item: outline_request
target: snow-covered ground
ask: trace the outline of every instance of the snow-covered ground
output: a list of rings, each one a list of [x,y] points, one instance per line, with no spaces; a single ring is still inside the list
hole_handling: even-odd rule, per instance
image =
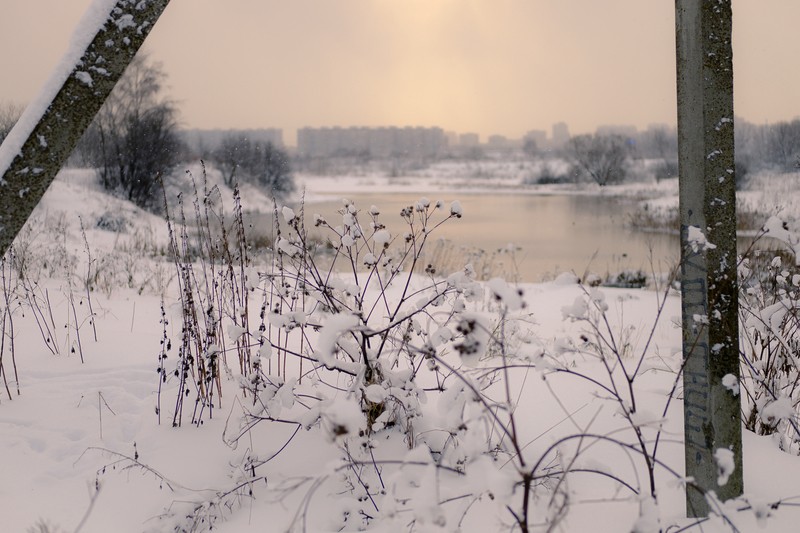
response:
[[[593,183],[531,185],[526,182],[531,176],[533,162],[515,163],[491,162],[458,162],[440,163],[419,171],[411,171],[395,176],[387,176],[384,171],[365,175],[325,176],[306,174],[298,175],[298,184],[315,194],[307,198],[314,202],[321,194],[324,198],[353,192],[364,193],[376,192],[385,193],[404,193],[413,192],[424,194],[458,192],[464,194],[505,194],[558,195],[569,194],[647,197],[677,196],[677,180],[666,180],[660,183],[630,183],[616,186],[600,187]]]
[[[535,483],[530,505],[532,531],[621,531],[678,531],[684,524],[681,399],[668,402],[680,363],[679,297],[673,290],[588,289],[567,273],[552,282],[508,287],[496,280],[467,304],[475,315],[508,333],[506,352],[512,364],[507,373],[491,370],[506,361],[490,350],[476,360],[459,357],[452,348],[440,358],[467,378],[446,381],[442,391],[415,392],[420,411],[412,421],[414,442],[397,428],[376,429],[368,438],[338,433],[360,415],[347,415],[354,393],[335,385],[328,374],[274,391],[269,411],[284,422],[263,421],[234,440],[253,397],[242,390],[235,353],[227,353],[229,373],[223,372],[221,405],[198,426],[188,423],[195,402],[187,402],[182,427],[172,427],[176,399],[175,349],[167,353],[168,380],[160,386],[158,368],[163,338],[180,343],[182,321],[175,266],[165,258],[168,238],[164,221],[101,193],[85,171],[64,171],[51,188],[22,239],[38,286],[29,288],[34,299],[12,301],[15,370],[11,365],[10,337],[6,335],[2,363],[10,394],[0,387],[0,531],[118,532],[205,530],[213,518],[216,531],[341,531],[366,527],[374,531],[512,531],[512,510],[520,511],[519,458],[497,422],[508,407],[514,411],[520,452],[527,466],[542,461],[538,474],[553,474]],[[746,499],[725,506],[723,515],[694,527],[694,531],[773,531],[795,531],[800,510],[800,460],[780,451],[771,438],[744,434],[744,476]],[[479,193],[491,184],[419,176],[404,178],[363,177],[337,178],[302,177],[307,202],[371,189],[432,194],[452,191]],[[648,445],[661,429],[656,478],[658,505],[653,507],[642,456],[607,440],[585,437],[553,446],[559,439],[587,433],[634,444],[636,427],[645,434]],[[619,342],[621,357],[611,375],[592,347],[593,336],[589,310],[606,302],[610,334]],[[635,369],[642,358],[633,391],[638,406],[633,417],[586,377],[608,386],[622,368]],[[442,346],[451,346],[432,325],[446,320],[434,312],[409,333],[413,341],[438,335]],[[244,209],[271,211],[271,201],[247,190]],[[88,299],[82,281],[89,256],[98,278]],[[488,411],[463,384],[479,386],[481,397],[498,402]],[[325,394],[320,419],[309,418],[305,409]],[[290,356],[284,380],[295,378],[302,363]],[[277,354],[262,353],[262,367],[280,365]],[[231,317],[225,317],[229,344],[239,334]],[[388,300],[400,299],[402,284],[386,291]],[[372,401],[382,399],[387,389],[366,390]],[[89,253],[87,257],[78,215],[86,229]],[[412,278],[412,288],[429,282],[421,276]],[[257,313],[251,312],[251,332],[258,329]],[[513,177],[505,185],[511,190],[522,191]],[[639,185],[619,190],[639,195]],[[258,291],[251,296],[256,310],[261,301]],[[651,328],[655,328],[652,343],[645,349]],[[467,282],[456,276],[453,288]],[[306,428],[291,421],[310,420]]]

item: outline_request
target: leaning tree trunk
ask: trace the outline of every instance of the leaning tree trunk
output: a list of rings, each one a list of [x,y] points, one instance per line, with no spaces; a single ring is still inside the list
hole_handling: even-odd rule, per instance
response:
[[[112,5],[109,0],[96,0],[90,9],[107,11],[94,37],[72,68],[66,80],[40,117],[31,117],[32,109],[25,113],[0,149],[0,255],[4,255],[14,239],[67,159],[162,13],[170,0],[118,0]],[[10,141],[20,142],[21,138],[26,138],[21,147],[8,145]],[[13,159],[9,161],[3,155],[14,149]],[[31,132],[22,131],[32,126]]]

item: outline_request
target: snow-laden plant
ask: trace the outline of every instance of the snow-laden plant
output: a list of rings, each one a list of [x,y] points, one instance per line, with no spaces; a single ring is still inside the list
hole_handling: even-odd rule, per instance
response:
[[[309,410],[312,421],[324,419],[333,436],[367,434],[384,427],[399,425],[405,429],[410,447],[414,442],[413,420],[418,412],[419,374],[428,371],[441,381],[439,370],[431,359],[438,348],[452,339],[455,314],[464,308],[464,299],[475,299],[479,290],[469,267],[446,278],[437,277],[435,268],[429,263],[421,276],[413,273],[423,262],[430,235],[444,222],[461,217],[461,205],[455,201],[446,213],[442,204],[423,199],[400,212],[408,230],[402,235],[392,235],[381,220],[379,209],[373,206],[364,214],[352,203],[346,201],[339,213],[342,220],[331,223],[314,214],[314,225],[327,231],[330,249],[327,268],[322,266],[320,255],[309,240],[302,211],[297,214],[287,206],[275,211],[277,234],[275,264],[263,275],[265,286],[261,314],[262,321],[255,375],[250,377],[253,391],[254,417],[276,418],[281,405],[291,404],[292,388],[312,380],[334,379],[347,393],[334,414],[325,414],[325,402]],[[362,413],[363,420],[338,419],[345,412]],[[285,398],[278,405],[273,398]]]
[[[405,231],[391,233],[377,207],[362,210],[345,200],[335,222],[313,215],[314,225],[327,231],[329,252],[323,256],[308,239],[303,206],[298,214],[290,207],[275,208],[276,260],[263,275],[261,320],[252,372],[241,380],[246,393],[239,425],[226,427],[226,439],[234,446],[266,422],[319,429],[341,453],[340,461],[318,476],[287,484],[286,493],[305,486],[308,500],[324,482],[335,481],[348,489],[334,528],[362,528],[380,521],[394,528],[453,529],[453,516],[465,517],[477,501],[496,501],[504,510],[508,526],[528,532],[533,524],[534,492],[549,480],[559,460],[550,457],[544,462],[524,451],[523,424],[515,414],[521,391],[519,379],[532,369],[531,358],[542,350],[524,333],[526,320],[522,292],[498,278],[480,285],[470,264],[448,275],[439,273],[426,259],[427,245],[438,226],[462,217],[461,203],[444,204],[423,198],[399,212]],[[251,449],[243,458],[236,484],[245,487],[274,456],[263,457]],[[458,478],[465,489],[457,495],[440,493],[442,476]],[[239,330],[240,337],[252,334]]]
[[[742,377],[741,383],[730,382],[730,387],[742,395],[743,420],[746,428],[761,435],[774,435],[781,449],[794,454],[800,454],[800,323],[800,269],[794,264],[796,260],[793,253],[766,252],[751,246],[739,264]],[[798,238],[773,216],[767,223],[762,234],[779,239],[795,251]]]
[[[581,343],[562,342],[551,354],[545,354],[539,366],[548,375],[566,374],[590,385],[597,395],[598,405],[593,421],[597,420],[602,410],[611,406],[622,423],[604,431],[593,430],[590,425],[557,439],[542,455],[542,461],[557,453],[561,454],[560,484],[565,484],[574,473],[589,473],[613,479],[627,496],[639,502],[639,516],[631,530],[635,532],[666,531],[702,531],[709,526],[715,531],[739,531],[735,515],[753,512],[760,526],[770,517],[770,512],[787,503],[781,499],[769,503],[750,501],[746,495],[722,503],[713,491],[706,491],[691,480],[682,476],[680,470],[665,460],[663,448],[675,440],[666,426],[673,413],[670,408],[679,397],[684,363],[670,366],[667,358],[653,352],[656,324],[662,315],[674,276],[674,271],[659,298],[655,321],[642,332],[624,320],[614,321],[609,318],[610,307],[605,292],[597,288],[587,288],[572,304],[562,309],[565,318],[582,325]],[[668,522],[660,509],[663,487],[670,485],[684,489],[701,491],[709,506],[709,517]],[[643,398],[652,392],[647,373],[669,372],[674,374],[673,384],[664,396],[659,410],[653,411],[653,403]],[[718,448],[713,455],[719,474],[718,483],[723,485],[734,472],[733,451]],[[614,464],[611,459],[615,448],[623,462]],[[739,384],[734,380],[727,385],[738,393]],[[742,382],[753,391],[754,378]],[[622,468],[621,463],[631,464],[632,469]],[[603,450],[599,456],[594,448]],[[615,308],[623,309],[620,301]]]
[[[682,368],[663,367],[664,361],[654,366],[653,341],[656,327],[668,298],[675,272],[673,272],[658,299],[655,321],[642,333],[632,325],[623,323],[619,328],[614,328],[608,314],[610,307],[604,291],[598,288],[586,288],[573,304],[562,309],[565,319],[582,324],[581,345],[565,345],[546,359],[542,366],[549,366],[549,373],[565,373],[588,383],[597,388],[598,398],[614,408],[624,423],[610,432],[595,432],[589,428],[583,433],[568,436],[559,442],[575,441],[573,458],[566,463],[572,465],[579,461],[585,449],[599,442],[613,445],[628,454],[632,463],[639,463],[630,479],[617,469],[596,468],[595,473],[613,478],[634,497],[642,499],[640,522],[651,524],[640,531],[655,531],[659,528],[657,481],[658,473],[664,473],[679,480],[681,476],[659,458],[659,448],[664,438],[664,425],[681,380]],[[669,371],[675,374],[672,388],[664,399],[661,411],[653,412],[643,406],[643,376],[650,371]],[[574,365],[576,357],[588,358],[595,364],[588,368]],[[638,469],[647,473],[644,486],[639,482]],[[569,474],[569,468],[564,468],[564,475]],[[558,449],[554,445],[550,453]]]

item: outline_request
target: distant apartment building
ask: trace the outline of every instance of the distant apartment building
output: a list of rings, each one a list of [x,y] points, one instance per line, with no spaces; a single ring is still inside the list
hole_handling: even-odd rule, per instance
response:
[[[554,148],[559,148],[565,145],[569,141],[570,137],[569,130],[567,124],[563,122],[559,122],[552,126],[552,144]]]
[[[670,125],[666,123],[649,123],[646,128],[645,132],[664,131],[668,132],[672,131],[673,133],[676,129],[675,125]]]
[[[498,135],[490,135],[487,140],[487,147],[495,149],[505,149],[510,147],[511,143],[508,138],[502,135]]]
[[[599,125],[596,130],[596,135],[618,135],[626,138],[627,139],[636,139],[638,135],[638,131],[635,125]]]
[[[215,149],[221,144],[224,139],[232,137],[243,137],[253,142],[265,143],[269,143],[280,148],[284,148],[283,130],[278,128],[262,128],[258,129],[211,129],[207,130],[199,129],[189,129],[181,131],[181,135],[184,142],[192,149],[202,154]]]
[[[240,130],[241,134],[248,136],[251,140],[270,143],[278,147],[284,147],[283,130],[276,128],[268,128],[266,129],[262,129]]]
[[[397,155],[417,157],[436,156],[446,145],[445,133],[441,128],[407,127],[354,127],[344,128],[340,127],[314,128],[307,127],[298,130],[297,137],[298,154],[314,157],[326,157],[336,155],[367,155],[375,157],[385,157]]]
[[[480,139],[479,134],[475,133],[463,133],[459,135],[459,146],[466,147],[478,147],[480,144]]]
[[[503,135],[494,134],[496,135],[490,135],[487,140],[486,148],[492,151],[505,152],[513,151],[522,147],[522,140],[518,138],[516,139],[509,138]]]

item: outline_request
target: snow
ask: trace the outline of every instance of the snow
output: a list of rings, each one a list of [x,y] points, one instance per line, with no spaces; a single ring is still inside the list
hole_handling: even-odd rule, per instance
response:
[[[282,209],[282,214],[284,218],[284,220],[288,223],[292,223],[295,217],[295,213],[294,212],[290,207],[286,206],[285,205]]]
[[[579,279],[577,275],[571,272],[563,272],[558,274],[554,281],[555,284],[560,285],[574,285],[579,283]]]
[[[717,448],[714,453],[714,459],[717,466],[719,476],[717,481],[720,486],[726,485],[729,478],[735,469],[734,454],[732,450],[724,448]]]
[[[375,232],[372,238],[376,245],[380,247],[387,246],[391,239],[391,235],[389,231],[384,229],[382,229]]]
[[[345,314],[336,314],[328,317],[322,328],[318,342],[315,354],[320,360],[324,364],[330,368],[335,368],[334,358],[336,347],[339,337],[359,324],[358,316]]]
[[[800,241],[797,235],[789,230],[785,222],[779,216],[771,216],[765,223],[763,228],[767,236],[778,240],[786,244],[795,255],[796,264],[800,265]]]
[[[657,504],[653,498],[649,497],[642,497],[640,504],[640,511],[639,516],[633,526],[632,533],[649,533],[656,532],[661,530],[660,523],[660,519]]]
[[[506,306],[509,311],[516,311],[522,308],[524,303],[522,290],[511,286],[503,278],[492,278],[487,282],[487,286],[490,290],[497,301],[501,302]]]
[[[738,396],[740,391],[740,387],[738,378],[732,374],[727,374],[723,377],[722,382],[723,386],[731,392],[734,396]]]
[[[783,396],[765,405],[761,413],[763,418],[767,423],[771,422],[775,424],[780,420],[793,418],[795,414],[794,407],[791,399],[787,397]]]
[[[294,244],[289,241],[286,238],[282,237],[278,240],[277,246],[278,250],[287,255],[291,257],[300,253],[300,249]]]
[[[377,259],[373,253],[369,252],[368,253],[364,255],[363,260],[364,265],[368,267],[369,267],[376,264],[377,263]]]
[[[82,71],[75,72],[75,77],[80,81],[89,87],[93,87],[93,80],[91,76],[88,72]]]
[[[370,401],[374,403],[379,403],[384,401],[387,397],[387,391],[380,385],[373,384],[368,386],[365,390],[365,397]]]
[[[699,251],[703,251],[716,248],[716,245],[709,242],[701,229],[695,226],[688,226],[687,241],[689,245],[695,253]]]
[[[242,336],[246,333],[247,329],[233,323],[228,326],[227,331],[229,337],[234,343],[240,340]]]
[[[231,369],[224,369],[222,407],[200,426],[159,424],[154,412],[160,386],[164,386],[162,409],[167,421],[176,384],[172,378],[160,385],[155,368],[164,332],[176,343],[182,332],[181,307],[172,264],[144,258],[144,240],[163,247],[167,237],[162,220],[100,193],[86,172],[63,171],[43,200],[25,236],[35,253],[52,258],[59,246],[81,258],[85,247],[75,218],[80,214],[94,259],[111,261],[108,286],[92,293],[98,339],[94,341],[88,321],[77,327],[69,312],[68,284],[60,270],[49,276],[43,266],[41,282],[50,295],[57,331],[58,356],[49,351],[31,312],[14,314],[21,394],[10,400],[0,387],[0,489],[4,531],[27,531],[41,521],[70,532],[87,516],[82,532],[169,532],[196,508],[212,517],[216,500],[224,510],[213,528],[222,533],[275,530],[339,531],[364,527],[359,512],[368,508],[377,518],[368,525],[370,531],[511,531],[513,521],[506,506],[519,503],[518,467],[508,451],[485,453],[486,423],[472,387],[483,384],[500,417],[513,410],[519,423],[521,450],[530,466],[552,446],[553,468],[582,449],[562,493],[544,483],[532,502],[537,532],[558,516],[545,503],[564,497],[566,514],[556,531],[651,531],[684,525],[682,404],[675,398],[664,415],[665,401],[681,363],[681,332],[664,319],[655,330],[642,372],[636,379],[637,409],[624,411],[593,384],[556,369],[584,372],[593,379],[604,379],[604,361],[591,355],[585,320],[606,309],[611,331],[627,331],[632,354],[643,348],[656,313],[658,293],[647,290],[584,287],[573,273],[550,282],[512,284],[499,278],[478,284],[470,267],[443,274],[443,286],[461,291],[451,309],[462,316],[459,328],[437,325],[436,319],[451,312],[447,305],[414,319],[428,345],[453,352],[446,362],[463,365],[465,380],[448,379],[441,394],[431,386],[416,392],[410,376],[386,364],[381,379],[368,382],[362,374],[352,384],[328,380],[331,374],[306,372],[305,377],[267,375],[264,407],[240,390],[234,354],[227,354]],[[774,439],[745,432],[743,445],[746,498],[725,506],[739,531],[793,531],[800,516],[796,507],[772,504],[797,498],[800,461],[779,450]],[[362,322],[357,315],[308,314],[298,309],[275,314],[270,306],[264,320],[285,332],[294,324],[309,324],[314,331],[313,355],[330,367],[362,368],[336,356]],[[631,423],[647,435],[664,430],[658,458],[678,475],[657,471],[657,502],[649,495],[645,470],[634,454],[599,441],[556,444],[560,438],[585,431],[633,441]],[[395,401],[413,414],[417,431],[408,443],[391,437],[398,432],[383,426],[362,450],[352,438],[365,429],[360,395],[372,403]],[[498,365],[496,334],[507,331],[513,363],[509,370],[510,403],[501,384],[480,382],[480,376]],[[766,403],[762,414],[777,420],[793,415],[788,397]],[[720,484],[733,473],[732,451],[722,448],[714,453]],[[228,340],[247,340],[240,315],[224,318]],[[287,355],[266,343],[257,352],[262,369]],[[380,514],[359,491],[358,477],[370,475]],[[269,414],[284,420],[242,427],[242,413]],[[614,473],[641,491],[634,495],[605,477],[588,471]],[[662,315],[668,317],[681,313],[677,292],[670,291]],[[353,293],[361,290],[338,275],[331,285]],[[235,499],[214,500],[239,483],[246,488]],[[702,524],[703,531],[729,531],[721,519]],[[78,285],[78,317],[88,317],[82,286]],[[370,454],[384,463],[379,482]],[[288,238],[280,245],[288,255],[298,249]],[[723,386],[738,391],[736,378],[725,376]],[[79,330],[85,363],[74,352]],[[452,458],[462,473],[439,468]],[[257,321],[259,299],[254,297],[250,321]],[[359,461],[355,474],[343,450]],[[125,229],[118,234],[102,228],[116,223]],[[80,274],[84,263],[63,266]],[[614,363],[635,367],[635,357]],[[373,265],[378,251],[361,259]],[[133,272],[133,282],[124,281],[126,268]],[[233,437],[246,429],[245,438],[236,442]],[[390,235],[372,242],[392,243]],[[162,297],[166,322],[160,322]]]

